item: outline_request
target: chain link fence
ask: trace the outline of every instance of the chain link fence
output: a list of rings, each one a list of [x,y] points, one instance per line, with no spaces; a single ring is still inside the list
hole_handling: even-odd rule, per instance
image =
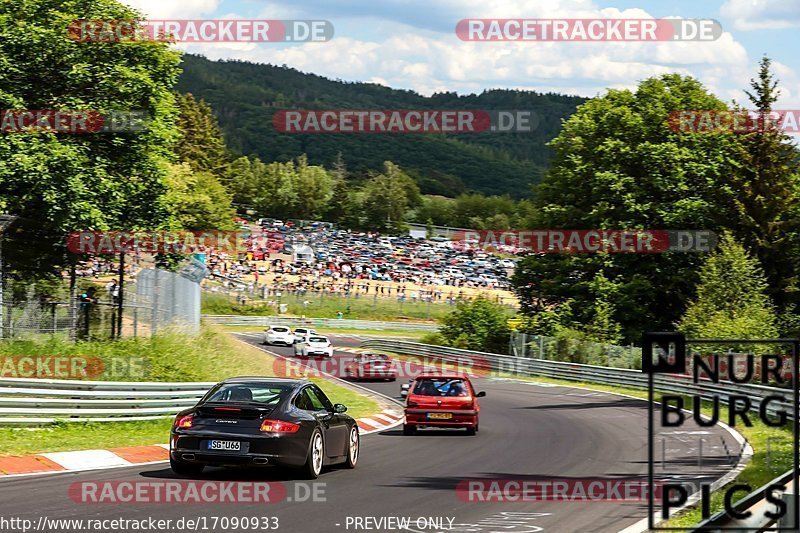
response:
[[[192,334],[198,334],[200,326],[200,284],[176,273],[160,269],[148,268],[137,271],[136,276],[130,276],[122,288],[115,293],[100,286],[84,283],[83,289],[73,288],[65,298],[51,299],[42,296],[30,286],[23,296],[14,296],[7,291],[0,306],[0,338],[16,339],[45,334],[66,336],[72,339],[108,339],[126,337],[151,336],[166,328],[177,328]],[[95,287],[91,293],[89,287]]]
[[[539,336],[513,331],[509,341],[509,354],[514,356],[555,361],[595,365],[614,368],[641,369],[642,349],[633,345],[623,346],[589,341],[579,338]]]

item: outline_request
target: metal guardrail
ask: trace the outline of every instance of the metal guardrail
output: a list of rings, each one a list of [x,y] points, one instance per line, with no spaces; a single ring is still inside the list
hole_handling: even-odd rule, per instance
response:
[[[209,382],[175,383],[140,382],[117,382],[0,378],[0,426],[21,426],[30,427],[48,425],[61,421],[70,422],[101,422],[143,420],[151,420],[173,416],[182,409],[193,406],[215,383]]]
[[[386,339],[371,339],[360,342],[361,347],[379,349],[405,355],[423,356],[441,359],[446,362],[460,363],[463,367],[478,367],[499,372],[524,375],[539,375],[553,378],[635,388],[648,388],[648,375],[639,370],[624,369],[510,356]],[[791,390],[748,384],[738,384],[727,382],[717,384],[707,380],[695,385],[690,376],[680,377],[668,375],[655,375],[654,386],[659,390],[676,394],[698,396],[710,400],[718,398],[722,403],[728,403],[730,396],[745,395],[753,400],[752,410],[757,411],[760,400],[780,393],[791,394]],[[781,408],[791,411],[793,407],[790,401],[772,402],[767,412],[774,415]]]
[[[360,346],[400,354],[435,358],[467,368],[481,368],[503,373],[526,375],[536,375],[572,381],[578,381],[635,388],[648,388],[648,376],[641,371],[510,356],[393,340],[371,339],[360,342]],[[780,409],[786,410],[789,419],[794,410],[791,399],[793,391],[789,389],[781,389],[759,385],[725,382],[717,384],[709,381],[695,384],[690,376],[681,377],[657,374],[654,378],[654,387],[660,390],[677,394],[697,396],[710,400],[716,398],[727,404],[732,395],[744,395],[753,400],[751,410],[757,411],[762,399],[784,393],[789,401],[774,402],[767,412],[773,416]],[[768,486],[774,481],[757,489],[734,505],[737,510],[749,509],[764,502],[764,495]],[[698,525],[696,531],[713,531],[715,527],[730,526],[730,518],[723,513],[715,515]],[[756,527],[755,532],[771,526],[770,520],[762,515],[761,523],[748,524],[748,528]],[[793,477],[792,470],[775,479],[785,481]]]
[[[209,323],[220,325],[242,325],[264,327],[271,325],[281,325],[293,327],[346,328],[354,329],[393,330],[431,332],[438,330],[439,324],[407,322],[393,322],[358,320],[342,319],[314,318],[285,317],[277,316],[248,316],[226,315],[202,315],[203,320]]]

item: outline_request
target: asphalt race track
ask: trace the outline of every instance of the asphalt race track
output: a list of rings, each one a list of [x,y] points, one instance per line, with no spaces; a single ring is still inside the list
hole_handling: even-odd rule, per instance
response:
[[[286,487],[288,499],[270,504],[201,505],[181,504],[77,504],[69,497],[68,488],[80,481],[178,479],[165,464],[0,480],[0,499],[4,516],[30,519],[107,518],[195,519],[199,517],[278,517],[279,531],[296,532],[379,531],[398,530],[375,522],[356,521],[357,517],[409,517],[412,523],[405,531],[435,531],[527,533],[537,531],[560,532],[617,532],[646,517],[646,502],[471,502],[460,499],[455,489],[463,479],[504,480],[558,480],[636,478],[646,479],[647,465],[646,427],[647,407],[642,401],[575,388],[533,384],[487,377],[476,381],[476,388],[488,394],[481,401],[480,433],[472,438],[461,431],[421,431],[417,436],[403,436],[399,428],[362,437],[359,465],[355,470],[334,469],[326,472],[316,481],[293,481],[284,472],[207,469],[197,480],[281,481]],[[664,439],[665,465],[656,467],[656,476],[713,479],[729,471],[740,447],[728,433],[718,428],[701,428],[689,424],[657,437],[657,443]],[[362,385],[389,396],[397,397],[404,378],[394,383],[367,382]],[[419,527],[415,520],[421,517],[441,518],[444,527]],[[303,501],[310,486],[324,491],[324,501]],[[336,346],[357,345],[357,338],[334,338]],[[704,438],[702,466],[698,466],[699,438]],[[290,356],[291,348],[269,348],[272,352]],[[206,523],[205,531],[232,531]],[[242,339],[257,345],[259,338],[241,335]],[[352,354],[337,351],[336,357],[352,358]]]

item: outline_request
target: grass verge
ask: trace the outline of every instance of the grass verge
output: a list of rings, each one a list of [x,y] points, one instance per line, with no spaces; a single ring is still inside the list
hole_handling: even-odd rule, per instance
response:
[[[276,358],[253,346],[242,343],[212,328],[207,328],[197,337],[190,338],[176,333],[170,333],[151,339],[124,339],[116,342],[110,341],[75,343],[56,338],[45,338],[38,340],[11,341],[0,344],[0,356],[45,356],[62,355],[98,357],[110,366],[114,364],[122,368],[118,361],[132,359],[136,360],[137,375],[121,371],[113,375],[103,375],[98,379],[144,381],[219,381],[230,377],[248,375],[271,376],[284,365],[275,365]],[[32,430],[0,427],[0,455],[16,455],[69,450],[92,449],[166,443],[172,418],[154,421],[135,421],[104,423],[74,423],[64,422],[48,428]],[[311,381],[317,383],[334,403],[342,403],[348,406],[348,414],[358,419],[381,410],[377,402],[343,386],[321,378],[311,377]]]
[[[446,303],[436,302],[406,301],[402,302],[390,298],[358,297],[346,297],[334,295],[309,295],[305,296],[287,295],[279,300],[276,296],[268,300],[288,305],[286,314],[300,316],[314,316],[320,318],[337,318],[337,313],[342,312],[345,319],[396,321],[400,320],[435,321],[450,313],[455,307]],[[263,300],[249,301],[242,305],[228,296],[204,292],[202,299],[202,314],[223,315],[271,316],[277,315],[277,307]]]

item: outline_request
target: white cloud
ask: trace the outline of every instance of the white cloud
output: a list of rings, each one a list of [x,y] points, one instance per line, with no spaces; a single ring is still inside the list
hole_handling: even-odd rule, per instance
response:
[[[192,19],[213,13],[219,6],[222,0],[122,0],[122,2],[139,10],[148,18],[157,20],[164,19]]]
[[[331,78],[371,82],[397,88],[412,89],[426,95],[443,91],[474,92],[501,87],[594,96],[610,88],[633,88],[644,78],[671,72],[695,76],[722,99],[745,102],[742,90],[756,73],[755,59],[749,58],[745,47],[727,32],[714,42],[621,42],[611,43],[519,42],[463,42],[454,33],[455,23],[462,18],[652,18],[645,9],[600,8],[591,0],[520,0],[511,4],[505,0],[351,0],[342,3],[325,0],[270,0],[255,11],[257,18],[280,19],[302,18],[329,19],[336,25],[336,36],[331,42],[296,44],[209,43],[184,46],[185,50],[216,59],[238,59],[263,63],[282,64]],[[242,18],[234,13],[223,17],[216,12],[222,0],[182,0],[176,3],[162,0],[127,0],[138,7],[154,10],[152,17],[192,18],[207,15],[214,18]],[[728,0],[722,10],[734,19],[759,16],[766,20],[787,11],[790,0]],[[800,106],[800,79],[789,66],[773,63],[784,93],[780,104]]]
[[[800,26],[800,3],[796,0],[726,0],[721,9],[721,14],[725,17],[733,20],[735,28],[741,30],[780,29]]]

